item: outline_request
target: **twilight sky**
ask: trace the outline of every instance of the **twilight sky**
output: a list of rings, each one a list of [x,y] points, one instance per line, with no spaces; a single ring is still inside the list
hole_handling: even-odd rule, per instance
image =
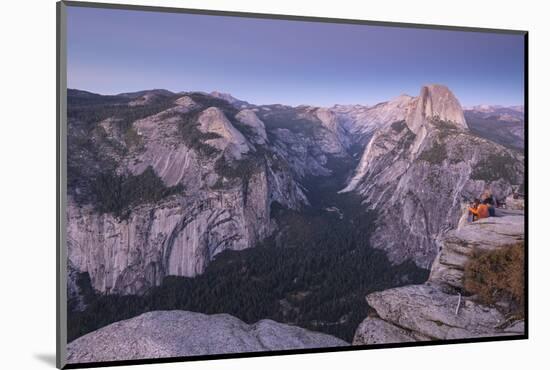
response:
[[[402,93],[416,96],[422,85],[433,83],[446,84],[457,96],[463,105],[486,104],[523,105],[523,35],[512,35],[338,24],[148,12],[142,11],[83,8],[68,6],[68,87],[109,94],[156,88],[163,88],[173,91],[221,91],[256,104],[280,103],[292,105],[309,104],[325,106],[354,103],[373,104],[390,99]]]

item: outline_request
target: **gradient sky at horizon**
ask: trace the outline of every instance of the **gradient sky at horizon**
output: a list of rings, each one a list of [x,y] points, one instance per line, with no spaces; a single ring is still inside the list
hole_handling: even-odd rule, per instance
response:
[[[524,43],[522,35],[420,29],[199,15],[91,8],[69,6],[67,28],[67,71],[68,87],[106,94],[161,88],[173,91],[221,91],[256,104],[282,103],[291,105],[308,104],[326,106],[337,104],[375,104],[405,93],[416,97],[422,85],[437,83],[447,85],[465,106],[480,104],[523,105],[524,93]]]

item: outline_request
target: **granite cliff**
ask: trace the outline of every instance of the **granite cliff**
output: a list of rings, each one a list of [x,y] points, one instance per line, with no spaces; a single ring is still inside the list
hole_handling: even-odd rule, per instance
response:
[[[484,189],[491,188],[498,199],[504,198],[523,183],[523,158],[521,154],[473,134],[469,131],[459,102],[446,86],[430,85],[422,88],[419,96],[410,100],[405,119],[388,124],[377,130],[366,147],[354,174],[342,192],[354,192],[362,196],[366,208],[377,210],[376,231],[371,239],[372,246],[385,250],[392,261],[397,262],[412,259],[417,265],[429,268],[439,249],[439,240],[445,232],[456,227],[464,204],[480,196]]]
[[[329,156],[347,156],[343,134],[330,115],[313,109],[298,109],[280,105],[260,107],[239,108],[244,103],[219,94],[184,93],[175,94],[155,90],[120,96],[104,96],[69,92],[69,179],[67,217],[67,232],[69,259],[73,271],[89,273],[93,289],[103,293],[141,294],[151,287],[160,284],[166,275],[193,277],[201,273],[214,256],[227,249],[238,250],[252,247],[270,235],[278,227],[270,215],[272,203],[297,211],[309,203],[300,181],[306,176],[327,176],[332,173],[326,166]]]

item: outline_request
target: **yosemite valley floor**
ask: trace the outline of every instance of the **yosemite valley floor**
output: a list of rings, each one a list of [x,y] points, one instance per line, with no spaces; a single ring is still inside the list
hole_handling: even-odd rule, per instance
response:
[[[389,262],[384,252],[370,247],[368,242],[370,233],[374,225],[375,213],[369,213],[353,193],[338,194],[357,163],[352,148],[351,155],[344,158],[331,158],[328,166],[334,173],[330,176],[307,177],[303,184],[311,205],[301,211],[288,210],[276,203],[272,205],[271,212],[280,227],[276,233],[256,247],[241,251],[225,251],[218,255],[202,275],[192,278],[168,276],[159,287],[151,288],[146,295],[105,295],[95,293],[91,287],[88,273],[79,274],[78,284],[85,293],[85,311],[70,311],[68,315],[68,341],[112,323],[154,310],[185,310],[210,314],[228,313],[250,324],[262,319],[270,319],[337,336],[351,343],[357,325],[367,316],[368,307],[365,297],[368,293],[393,287],[424,282],[429,273],[409,261],[395,266]]]

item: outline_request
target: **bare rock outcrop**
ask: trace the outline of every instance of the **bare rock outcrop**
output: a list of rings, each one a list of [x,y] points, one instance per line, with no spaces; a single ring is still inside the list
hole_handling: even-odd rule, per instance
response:
[[[191,110],[195,108],[198,108],[199,106],[191,97],[187,96],[182,96],[184,97],[178,98],[174,103],[185,108],[188,110]]]
[[[465,265],[475,250],[493,250],[523,241],[524,235],[524,215],[507,215],[480,220],[464,226],[447,234],[442,243],[442,249],[432,267],[429,279],[425,284],[400,287],[369,294],[366,298],[369,305],[374,311],[361,324],[355,333],[354,344],[371,344],[434,340],[458,339],[495,336],[520,335],[524,333],[524,322],[520,320],[511,321],[495,308],[478,303],[473,297],[464,295],[463,276]]]
[[[248,152],[250,148],[244,135],[235,128],[220,109],[216,107],[210,107],[203,111],[198,118],[199,128],[202,132],[212,134],[217,137],[206,140],[206,143],[229,154],[231,158],[237,159],[241,159],[242,155]]]
[[[144,172],[150,165],[167,186],[172,186],[183,182],[187,185],[191,185],[186,179],[186,174],[192,171],[200,171],[200,156],[181,140],[178,130],[179,115],[186,114],[197,108],[194,102],[188,101],[187,104],[176,106],[160,113],[134,122],[132,126],[139,138],[141,145],[137,150],[133,150],[123,159],[124,165],[132,174],[136,175]]]
[[[252,131],[253,135],[252,139],[255,143],[260,145],[264,144],[268,141],[265,127],[264,123],[260,120],[254,111],[250,109],[243,109],[236,115],[236,119],[245,125]]]
[[[338,338],[266,319],[250,325],[228,314],[208,315],[184,311],[152,311],[128,320],[120,321],[78,338],[67,345],[68,363],[79,363],[152,358],[195,356],[229,353],[236,353],[345,346],[349,344]]]
[[[356,330],[353,341],[353,345],[374,344],[380,344],[401,343],[414,342],[422,338],[423,338],[412,331],[390,323],[378,317],[369,317],[363,321]]]
[[[367,302],[376,312],[379,317],[387,323],[391,323],[400,328],[405,328],[416,340],[472,338],[480,336],[498,335],[499,331],[496,328],[505,321],[503,315],[494,308],[490,308],[466,299],[460,305],[458,314],[454,314],[460,298],[456,295],[447,294],[432,285],[425,284],[402,287],[370,294],[367,298]]]

